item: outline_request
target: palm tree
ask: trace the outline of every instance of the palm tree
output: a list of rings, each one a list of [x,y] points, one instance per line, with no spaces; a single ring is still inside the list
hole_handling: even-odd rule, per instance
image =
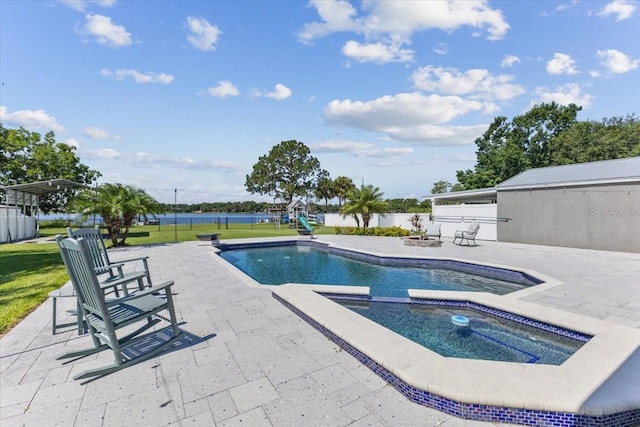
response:
[[[340,176],[333,181],[334,191],[335,197],[338,197],[339,207],[340,209],[342,206],[342,202],[346,200],[347,196],[355,187],[355,186],[351,178]]]
[[[80,214],[80,218],[84,221],[93,215],[100,215],[108,230],[113,246],[124,246],[130,228],[138,216],[142,215],[146,221],[150,215],[155,218],[157,214],[165,213],[162,205],[150,196],[143,190],[132,186],[120,184],[103,184],[95,190],[83,190],[70,204],[70,209]],[[123,237],[118,241],[119,234]]]
[[[334,184],[327,172],[320,177],[317,183],[315,191],[315,195],[317,199],[324,199],[325,203],[325,208],[328,204],[328,200],[336,197],[335,192]]]
[[[372,185],[362,185],[359,189],[354,187],[347,197],[348,200],[343,207],[341,211],[343,218],[348,215],[352,215],[356,221],[358,228],[360,225],[358,214],[362,215],[362,223],[364,228],[368,228],[370,220],[373,214],[378,213],[384,216],[384,214],[388,209],[387,203],[382,200],[384,193],[380,192],[379,188]]]

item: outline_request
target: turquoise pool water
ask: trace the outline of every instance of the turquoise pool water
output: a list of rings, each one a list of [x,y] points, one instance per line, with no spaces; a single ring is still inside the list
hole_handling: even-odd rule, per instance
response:
[[[529,285],[441,268],[401,267],[369,263],[333,254],[328,251],[307,246],[290,245],[277,247],[263,247],[227,250],[220,251],[220,256],[261,284],[270,285],[278,285],[286,283],[297,283],[360,286],[369,286],[371,296],[397,297],[406,298],[408,289],[448,290],[486,292],[501,295],[524,289]]]
[[[467,308],[373,301],[365,302],[334,300],[338,303],[367,318],[443,356],[463,358],[541,364],[560,365],[584,344],[584,341],[564,336]],[[469,326],[465,327],[453,325],[451,317],[455,315],[462,315],[469,319]]]

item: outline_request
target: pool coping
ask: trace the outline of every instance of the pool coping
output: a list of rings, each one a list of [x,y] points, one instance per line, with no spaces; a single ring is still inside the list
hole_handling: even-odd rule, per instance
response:
[[[463,359],[444,357],[320,295],[327,287],[302,284],[287,284],[271,288],[274,296],[323,332],[329,331],[340,344],[345,343],[385,371],[378,374],[384,377],[390,375],[398,380],[394,386],[414,401],[416,393],[422,392],[459,404],[547,413],[551,412],[599,417],[640,410],[640,402],[631,394],[619,393],[618,399],[604,402],[592,397],[640,346],[640,331],[620,325],[522,301],[507,300],[494,294],[444,291],[413,291],[411,297],[460,301],[464,300],[505,311],[593,336],[580,350],[559,366]]]
[[[277,245],[295,244],[318,245],[381,258],[425,259],[453,261],[521,272],[541,280],[540,284],[501,296],[478,292],[409,290],[410,298],[444,299],[455,301],[469,301],[592,336],[591,340],[560,366],[461,359],[443,357],[325,298],[321,293],[368,295],[368,288],[343,286],[306,284],[262,285],[219,256],[220,249],[215,247],[215,259],[251,286],[271,289],[274,297],[357,358],[411,400],[466,419],[509,422],[534,425],[543,419],[550,422],[577,422],[586,426],[632,425],[640,421],[640,400],[630,397],[640,395],[640,383],[635,373],[629,379],[623,375],[626,361],[640,354],[640,330],[520,300],[524,297],[558,286],[563,282],[530,269],[449,257],[403,255],[399,257],[364,250],[347,248],[331,243],[302,241],[298,239],[277,239]],[[263,245],[266,241],[245,243],[247,248]]]

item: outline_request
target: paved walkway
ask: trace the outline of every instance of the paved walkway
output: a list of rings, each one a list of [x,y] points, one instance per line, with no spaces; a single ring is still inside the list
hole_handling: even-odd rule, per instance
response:
[[[69,349],[90,345],[90,337],[77,336],[73,327],[51,335],[51,302],[47,301],[0,340],[0,422],[1,426],[44,425],[110,426],[135,424],[146,426],[183,425],[231,426],[489,426],[494,424],[462,420],[410,402],[370,371],[271,297],[270,290],[249,286],[213,254],[212,247],[201,242],[126,248],[113,251],[112,258],[121,259],[142,254],[150,256],[150,266],[154,281],[174,280],[178,316],[185,334],[178,348],[157,358],[85,384],[72,380],[73,375],[88,368],[112,363],[112,355],[107,352],[64,365],[55,358]],[[532,269],[562,281],[562,285],[525,297],[526,300],[640,328],[640,254],[620,253],[487,242],[480,242],[478,247],[459,247],[447,242],[440,248],[407,247],[398,238],[338,236],[328,235],[316,239],[347,247],[392,255],[418,255],[461,258]],[[70,299],[60,299],[58,312],[61,317],[76,305]]]

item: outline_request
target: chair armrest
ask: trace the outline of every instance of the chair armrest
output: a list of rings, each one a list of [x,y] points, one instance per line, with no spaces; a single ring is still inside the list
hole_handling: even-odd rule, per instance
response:
[[[117,263],[124,263],[133,261],[146,260],[150,257],[148,256],[144,256],[140,257],[132,258],[121,260],[117,260]]]
[[[107,266],[94,268],[94,270],[98,275],[109,271],[113,269],[121,269],[124,265],[123,263],[119,262],[118,263],[114,263],[110,264]]]
[[[136,272],[131,274],[130,274],[123,277],[108,281],[100,283],[100,287],[103,289],[111,288],[117,286],[124,285],[140,280],[147,275],[143,272]]]
[[[107,301],[106,302],[107,306],[115,305],[127,302],[128,301],[137,299],[148,295],[157,293],[162,290],[170,291],[170,287],[174,284],[174,281],[167,281],[160,284],[136,293],[132,295]]]

